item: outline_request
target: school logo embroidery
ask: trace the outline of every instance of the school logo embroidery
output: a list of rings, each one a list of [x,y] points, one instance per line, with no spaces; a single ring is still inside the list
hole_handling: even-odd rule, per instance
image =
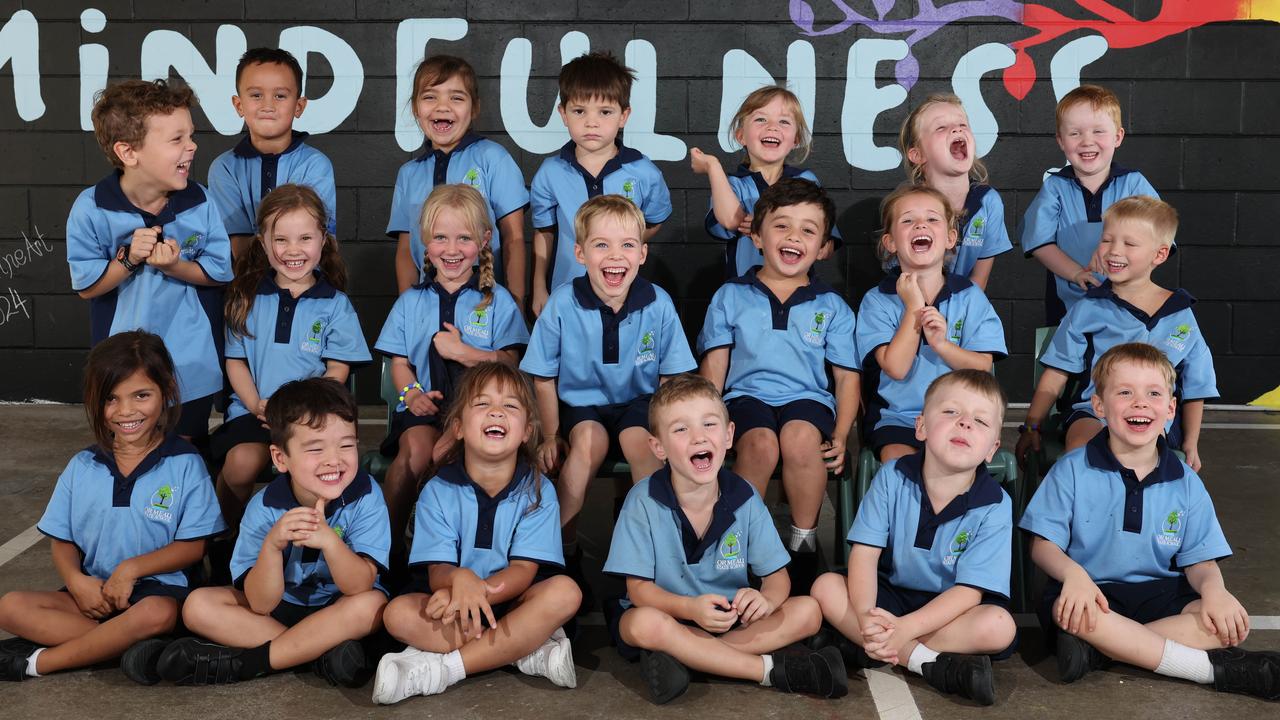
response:
[[[203,237],[198,233],[193,233],[180,244],[180,255],[183,259],[192,260],[200,254],[199,245]]]
[[[634,204],[635,198],[634,199],[635,182],[633,179],[627,179],[622,186],[622,193],[625,198],[632,201]]]
[[[966,530],[962,530],[953,539],[949,547],[949,552],[943,559],[944,566],[949,566],[954,564],[967,548],[972,540],[972,536],[970,532]]]
[[[961,341],[962,337],[962,332],[964,323],[963,319],[957,319],[953,325],[949,339],[954,343],[958,345]]]
[[[143,511],[144,516],[152,520],[167,523],[172,522],[173,516],[170,510],[176,494],[178,487],[165,484],[155,491]]]
[[[745,561],[741,556],[741,547],[737,533],[730,532],[723,537],[719,547],[719,557],[716,562],[716,570],[733,570],[745,568]]]
[[[1174,510],[1169,512],[1162,523],[1161,530],[1156,536],[1156,540],[1158,544],[1175,547],[1180,547],[1182,541],[1181,532],[1185,513],[1180,510]]]
[[[813,316],[810,328],[802,335],[804,340],[811,345],[821,346],[824,342],[824,333],[828,325],[829,315],[827,311],[817,311]]]
[[[471,187],[478,189],[480,188],[480,175],[478,169],[473,167],[466,172],[463,178],[464,182]]]
[[[345,535],[346,535],[344,526],[338,525],[340,526],[333,526],[332,528],[335,534],[341,539],[345,541]]]
[[[651,330],[645,332],[641,335],[640,342],[635,363],[638,366],[647,363],[656,361],[656,355],[655,346],[656,342],[654,332]]]
[[[316,320],[310,327],[308,332],[301,345],[301,350],[308,353],[319,354],[321,350],[322,338],[322,333],[324,328],[324,324],[323,320]]]
[[[976,246],[980,247],[983,243],[983,231],[985,223],[983,217],[977,217],[972,222],[968,231],[962,241],[962,245],[971,247]]]
[[[469,316],[467,324],[463,326],[463,332],[469,336],[484,340],[490,339],[490,332],[488,318],[489,312],[489,308],[474,309]]]
[[[1190,325],[1184,323],[1177,326],[1166,340],[1166,344],[1179,351],[1183,350],[1192,332]]]

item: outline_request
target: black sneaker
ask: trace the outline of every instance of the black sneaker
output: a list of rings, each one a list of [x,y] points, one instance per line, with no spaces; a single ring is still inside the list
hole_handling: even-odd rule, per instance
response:
[[[1209,650],[1208,655],[1214,671],[1214,689],[1218,691],[1245,694],[1273,701],[1280,699],[1280,652],[1270,651],[1246,651],[1237,647]]]
[[[12,681],[19,682],[27,679],[26,670],[29,654],[25,656],[15,653],[4,653],[0,655],[0,681]]]
[[[240,678],[242,650],[200,640],[189,636],[169,644],[162,652],[157,662],[157,672],[162,679],[181,685],[228,684],[239,682]]]
[[[969,655],[943,652],[939,654],[936,661],[922,664],[922,675],[931,686],[943,693],[959,695],[987,707],[995,702],[991,659],[986,655]]]
[[[0,641],[0,654],[7,655],[20,655],[25,659],[31,657],[29,656],[42,646],[40,646],[32,642],[20,637],[13,637]]]
[[[126,650],[121,657],[120,666],[122,671],[128,678],[141,685],[153,685],[159,682],[161,678],[157,670],[157,664],[160,656],[170,643],[172,638],[155,637],[139,641]]]
[[[368,679],[366,655],[360,641],[347,640],[326,652],[312,663],[312,670],[318,676],[328,681],[330,685],[354,688],[362,687]]]
[[[640,668],[650,693],[650,699],[654,704],[663,705],[680,696],[687,690],[690,680],[689,671],[684,665],[668,654],[661,652],[641,651]]]
[[[770,676],[771,685],[782,692],[805,693],[827,698],[843,697],[848,691],[847,673],[839,651],[834,647],[826,647],[806,655],[784,652],[776,652],[771,655],[774,663]]]
[[[882,667],[885,663],[869,657],[865,650],[833,627],[824,623],[819,632],[807,640],[806,644],[811,650],[816,651],[826,647],[835,647],[840,653],[846,669],[858,670]]]
[[[816,548],[812,551],[789,551],[790,561],[787,568],[791,583],[790,596],[794,597],[808,595],[812,586],[820,571],[820,557]]]
[[[582,566],[583,554],[580,546],[575,552],[565,557],[565,572],[578,586],[581,592],[582,598],[580,605],[575,615],[580,617],[594,610],[595,600],[593,590],[585,578],[585,574]]]
[[[1059,678],[1064,683],[1076,682],[1090,671],[1104,669],[1110,665],[1111,660],[1087,642],[1066,632],[1059,632],[1057,636],[1057,646],[1056,650]]]

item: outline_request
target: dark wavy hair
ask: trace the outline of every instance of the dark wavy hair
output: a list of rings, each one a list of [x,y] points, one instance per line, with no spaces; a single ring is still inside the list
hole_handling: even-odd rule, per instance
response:
[[[116,386],[140,370],[159,387],[163,408],[155,430],[162,436],[176,427],[181,410],[181,403],[173,361],[160,336],[144,331],[132,330],[111,336],[94,346],[88,357],[84,372],[84,410],[98,446],[105,452],[112,453],[114,436],[105,417],[106,404]]]

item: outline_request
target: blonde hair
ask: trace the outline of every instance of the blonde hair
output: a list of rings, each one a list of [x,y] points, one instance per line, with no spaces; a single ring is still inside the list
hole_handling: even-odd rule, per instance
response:
[[[1108,223],[1119,221],[1138,221],[1147,225],[1158,242],[1165,247],[1171,246],[1178,228],[1178,213],[1171,205],[1159,199],[1145,195],[1140,195],[1124,198],[1112,204],[1103,214],[1104,229]]]
[[[1073,106],[1083,103],[1088,103],[1093,110],[1106,112],[1110,116],[1118,130],[1122,129],[1122,114],[1120,102],[1118,96],[1109,89],[1096,85],[1084,84],[1067,93],[1057,104],[1055,112],[1055,123],[1056,132],[1061,132],[1065,114]]]
[[[735,142],[748,116],[767,105],[777,98],[782,98],[792,115],[796,125],[796,148],[792,151],[796,156],[797,162],[803,162],[809,155],[812,139],[811,132],[797,96],[785,87],[778,85],[771,85],[759,88],[748,95],[744,100],[730,122],[729,131]]]
[[[923,408],[928,409],[932,399],[939,391],[949,386],[958,386],[991,400],[997,407],[997,421],[1002,423],[1007,403],[1006,395],[994,375],[989,372],[973,369],[962,369],[949,372],[933,380],[926,390]]]
[[[684,373],[670,377],[661,384],[650,400],[648,418],[650,432],[657,434],[661,412],[678,402],[699,398],[709,399],[716,403],[725,422],[729,420],[728,412],[723,402],[722,394],[709,380],[692,373]]]
[[[938,202],[942,208],[945,222],[948,228],[956,230],[957,216],[949,201],[942,192],[930,186],[905,183],[900,185],[880,202],[881,227],[881,238],[876,247],[877,258],[886,271],[892,268],[895,255],[889,252],[883,239],[890,234],[893,223],[893,215],[896,204],[905,198],[914,195],[926,195]],[[955,248],[948,250],[944,262],[944,268],[949,268],[954,260]]]
[[[423,206],[420,218],[420,230],[425,246],[429,245],[432,229],[442,210],[449,208],[459,213],[480,246],[478,258],[478,286],[484,297],[474,308],[480,310],[488,307],[492,300],[495,282],[494,259],[491,244],[484,236],[493,229],[488,217],[488,207],[482,194],[473,187],[463,184],[437,185],[428,196]],[[423,266],[434,274],[434,269],[424,252]]]
[[[964,111],[963,103],[957,95],[950,93],[939,93],[928,96],[925,101],[912,110],[902,124],[899,134],[899,147],[903,158],[904,168],[909,182],[917,186],[925,183],[924,163],[912,163],[908,156],[910,150],[919,146],[921,135],[919,124],[921,117],[926,109],[937,104],[951,104]],[[984,164],[976,155],[976,148],[973,148],[974,158],[969,174],[971,182],[984,184],[988,182],[988,172]]]
[[[1153,367],[1160,371],[1171,395],[1176,388],[1176,372],[1164,352],[1152,345],[1140,342],[1119,344],[1106,351],[1093,367],[1091,375],[1094,386],[1094,395],[1101,396],[1117,365],[1124,363],[1128,363]]]
[[[630,222],[637,226],[639,240],[644,243],[644,232],[646,225],[644,214],[636,204],[621,195],[608,194],[596,196],[581,205],[575,216],[574,223],[575,243],[585,243],[591,226],[600,217],[611,217],[621,222]]]

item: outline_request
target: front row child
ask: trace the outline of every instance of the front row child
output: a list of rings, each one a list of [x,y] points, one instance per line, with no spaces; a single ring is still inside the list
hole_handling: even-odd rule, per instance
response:
[[[651,448],[667,465],[631,488],[617,521],[604,572],[624,577],[627,591],[618,614],[611,614],[610,629],[619,653],[628,660],[640,659],[640,667],[654,704],[669,702],[688,689],[690,668],[716,675],[756,682],[786,692],[802,692],[830,698],[847,693],[847,675],[838,650],[829,647],[815,653],[783,648],[814,635],[822,622],[818,604],[809,596],[789,597],[791,583],[785,567],[789,559],[764,502],[747,481],[722,466],[735,430],[717,387],[699,376],[679,375],[658,388],[650,404]],[[759,590],[752,586],[749,573],[760,580]]]
[[[409,646],[404,652],[385,655],[379,663],[373,691],[374,703],[391,704],[415,695],[436,695],[467,676],[513,664],[524,674],[546,677],[561,688],[577,686],[571,645],[561,626],[576,614],[582,595],[571,578],[546,572],[563,566],[556,494],[549,480],[536,469],[535,456],[540,430],[534,394],[526,377],[506,363],[486,362],[467,371],[443,427],[455,440],[443,467],[426,483],[418,500],[411,558],[412,579],[405,592],[388,605],[385,617],[388,633]]]
[[[130,330],[103,340],[90,352],[85,369],[84,406],[96,443],[74,456],[58,480],[37,530],[50,537],[53,563],[66,588],[56,591],[13,591],[0,598],[0,629],[18,636],[0,643],[0,679],[14,681],[92,665],[123,655],[120,667],[130,679],[146,683],[155,682],[155,658],[166,643],[157,637],[174,630],[189,584],[185,570],[201,562],[207,538],[225,530],[205,465],[195,448],[175,434],[180,411],[174,366],[160,336]]]
[[[359,640],[378,630],[387,598],[377,580],[386,567],[389,548],[387,509],[377,483],[359,468],[356,401],[343,385],[324,377],[289,382],[278,389],[268,407],[272,461],[284,472],[252,498],[244,514],[231,563],[234,587],[204,587],[192,592],[182,611],[185,626],[199,637],[186,637],[169,644],[158,657],[158,677],[184,685],[236,683],[308,663],[316,674],[337,686],[356,687],[367,681],[365,655]]]
[[[994,361],[1007,355],[1002,323],[983,291],[968,279],[947,270],[957,238],[953,210],[945,195],[929,186],[901,186],[881,202],[883,230],[880,249],[882,258],[896,258],[897,264],[877,287],[865,293],[858,312],[857,341],[869,397],[863,424],[866,442],[883,462],[919,451],[925,442],[916,433],[916,421],[922,412],[925,391],[936,378],[952,370],[975,369],[990,372]]]
[[[1083,447],[1067,452],[1053,466],[1026,509],[1019,526],[1033,535],[1031,558],[1049,578],[1038,613],[1042,627],[1056,643],[1058,674],[1068,684],[1117,660],[1164,675],[1213,686],[1215,690],[1280,700],[1280,652],[1245,651],[1238,646],[1249,636],[1250,616],[1226,587],[1217,561],[1232,554],[1201,478],[1173,454],[1164,438],[1164,424],[1175,411],[1173,367],[1159,347],[1133,342],[1108,349],[1093,369],[1093,409],[1107,426]]]
[[[924,446],[922,453],[907,455],[886,463],[876,475],[850,529],[848,540],[852,546],[847,580],[834,572],[821,576],[812,589],[826,619],[842,637],[835,640],[850,667],[866,668],[887,662],[921,675],[940,692],[959,694],[987,706],[995,701],[991,660],[1008,658],[1015,648],[1016,626],[1009,610],[1013,502],[985,468],[997,449],[1006,400],[993,375],[979,370],[957,370],[933,380],[925,395],[923,414],[916,418],[915,433]]]

